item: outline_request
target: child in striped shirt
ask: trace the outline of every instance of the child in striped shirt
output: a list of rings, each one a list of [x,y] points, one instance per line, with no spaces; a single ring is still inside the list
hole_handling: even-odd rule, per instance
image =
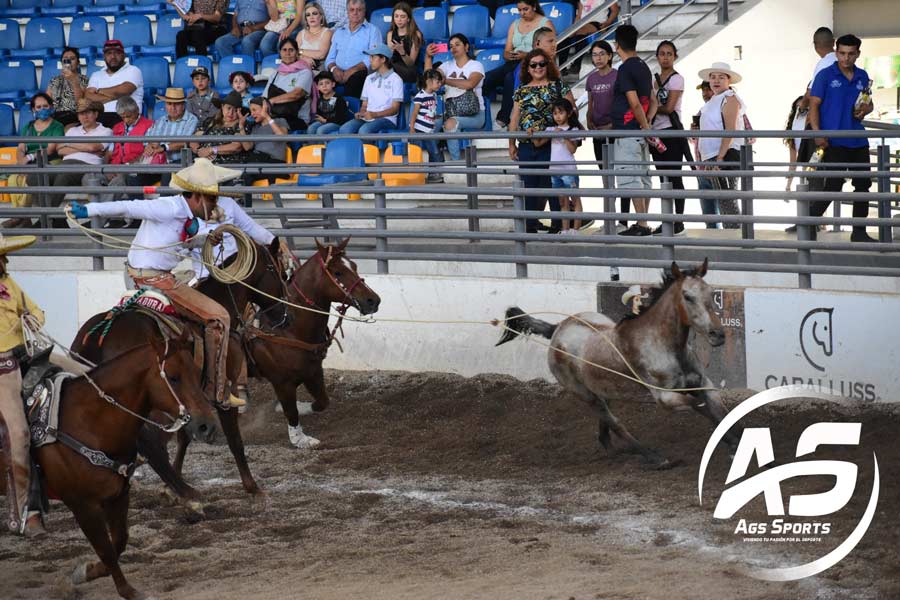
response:
[[[429,69],[421,76],[419,92],[413,98],[412,118],[410,124],[410,133],[433,133],[435,129],[435,122],[437,118],[437,92],[442,86],[444,82],[443,74],[438,69]],[[427,151],[430,163],[444,163],[444,157],[439,148],[436,140],[420,140],[412,142]],[[443,176],[438,172],[429,172],[426,179],[427,183],[443,183]]]

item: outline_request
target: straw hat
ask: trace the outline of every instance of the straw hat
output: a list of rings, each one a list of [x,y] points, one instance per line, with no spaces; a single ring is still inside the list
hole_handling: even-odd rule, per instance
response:
[[[166,92],[164,96],[156,95],[157,100],[174,103],[183,103],[187,101],[183,89],[179,87],[171,87],[166,89]]]
[[[241,175],[240,171],[225,168],[217,166],[205,158],[198,158],[192,165],[181,170],[174,174],[171,179],[171,187],[184,191],[215,195],[218,195],[219,184],[233,179]]]
[[[646,293],[642,293],[641,287],[638,285],[631,285],[622,296],[622,303],[627,306],[628,306],[632,298],[636,296],[642,299],[646,299],[650,295]]]
[[[710,67],[699,71],[698,76],[705,81],[709,79],[709,75],[714,72],[724,73],[730,77],[730,83],[735,84],[741,81],[742,79],[741,75],[731,69],[730,64],[723,62],[714,62]]]
[[[34,243],[36,241],[36,237],[32,235],[16,236],[5,236],[0,233],[0,254],[4,254],[27,247]]]

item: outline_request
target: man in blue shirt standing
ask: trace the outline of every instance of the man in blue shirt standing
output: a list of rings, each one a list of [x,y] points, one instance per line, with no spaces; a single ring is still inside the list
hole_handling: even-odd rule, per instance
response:
[[[325,61],[326,69],[332,73],[337,84],[344,86],[344,96],[359,98],[371,64],[369,57],[365,52],[378,45],[384,44],[379,29],[365,20],[365,0],[348,0],[347,5],[347,24],[335,30],[328,55]]]
[[[807,120],[811,129],[817,131],[840,130],[865,130],[861,120],[873,110],[870,88],[871,82],[867,72],[854,65],[860,54],[861,39],[849,33],[837,39],[836,62],[818,73],[810,89],[810,104]],[[816,147],[824,149],[822,163],[860,163],[860,167],[826,167],[832,170],[869,171],[869,146],[867,138],[856,138],[815,138]],[[871,181],[868,176],[851,177],[855,193],[865,193],[870,189]],[[853,218],[867,218],[869,209],[867,200],[853,201]],[[851,235],[852,242],[876,242],[867,234],[864,226],[854,226]],[[826,178],[824,192],[833,192],[842,190],[846,177]],[[822,216],[832,201],[816,201],[810,204],[810,216]],[[868,102],[859,102],[864,91],[868,96]],[[816,239],[816,228],[811,228],[812,239]]]
[[[235,9],[232,20],[232,27],[231,32],[217,39],[215,43],[215,48],[221,58],[235,53],[234,48],[239,41],[241,46],[240,53],[246,55],[253,56],[255,51],[259,46],[266,32],[264,28],[269,21],[269,14],[265,0],[236,0]]]

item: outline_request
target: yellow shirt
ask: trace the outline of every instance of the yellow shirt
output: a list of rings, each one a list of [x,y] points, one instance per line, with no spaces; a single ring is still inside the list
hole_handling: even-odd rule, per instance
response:
[[[0,352],[5,352],[24,343],[24,340],[20,317],[27,310],[43,325],[45,318],[43,311],[25,294],[11,276],[0,277]]]

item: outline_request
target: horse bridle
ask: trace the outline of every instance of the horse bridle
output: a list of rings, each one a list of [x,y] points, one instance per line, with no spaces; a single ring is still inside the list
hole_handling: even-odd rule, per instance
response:
[[[169,391],[172,395],[179,407],[179,413],[177,418],[172,419],[172,425],[166,426],[136,413],[120,403],[114,398],[102,390],[96,382],[86,373],[83,376],[98,393],[99,396],[113,406],[148,424],[154,426],[167,433],[174,433],[190,422],[191,417],[184,404],[174,390],[165,371],[165,363],[167,359],[169,343],[167,338],[165,341],[165,348],[162,361],[158,359],[159,373]]]
[[[343,255],[340,253],[334,254],[334,248],[329,245],[327,259],[323,259],[320,252],[316,252],[315,255],[306,261],[317,259],[322,270],[335,287],[344,294],[344,299],[337,310],[342,316],[350,306],[360,308],[358,301],[352,296],[352,292],[360,285],[366,281],[356,273],[357,279],[348,287],[344,286],[329,270],[328,267],[334,259]],[[291,286],[310,307],[320,308],[299,287],[292,276],[290,283]],[[301,266],[295,257],[292,257],[294,263],[298,268],[294,274],[299,273]]]

